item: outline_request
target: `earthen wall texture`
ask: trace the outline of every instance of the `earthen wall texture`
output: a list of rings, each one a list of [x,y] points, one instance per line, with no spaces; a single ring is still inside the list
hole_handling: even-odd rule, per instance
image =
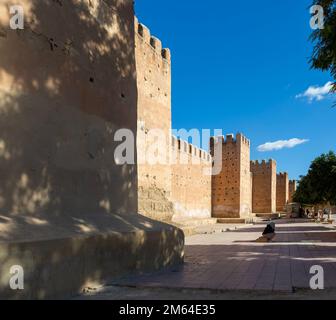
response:
[[[173,213],[173,205],[171,201],[171,167],[170,162],[171,140],[171,70],[170,53],[168,49],[162,49],[161,41],[151,35],[149,29],[140,23],[135,18],[135,43],[136,67],[138,94],[138,106],[137,110],[138,124],[137,148],[138,160],[138,205],[140,213],[159,220],[171,220]]]
[[[240,198],[240,218],[248,218],[252,212],[251,204],[252,202],[251,182],[250,163],[250,141],[244,136],[240,134],[237,134],[237,142],[241,151],[240,158],[240,191],[241,189]]]
[[[297,187],[297,185],[296,180],[290,180],[289,183],[289,203],[292,203],[293,201],[293,197],[296,191]]]
[[[215,138],[214,142],[211,143],[212,155],[216,156],[213,151],[218,148],[218,144],[221,144],[222,152],[221,150],[222,160],[221,165],[216,161],[213,169],[217,172],[221,173],[212,176],[212,213],[214,217],[223,218],[244,218],[249,216],[251,212],[251,204],[252,200],[251,189],[250,158],[250,141],[240,134],[237,133],[236,140],[233,135],[227,135],[226,140],[222,137]],[[222,168],[217,168],[219,164]]]
[[[260,163],[257,161],[251,161],[251,172],[253,176],[252,189],[252,209],[253,213],[276,213],[276,163],[273,159],[268,162],[264,161]]]
[[[3,215],[15,217],[23,224],[28,224],[32,233],[34,228],[42,230],[44,225],[66,224],[74,232],[83,232],[95,229],[95,218],[86,218],[87,214],[96,217],[112,214],[137,214],[137,169],[135,165],[114,165],[114,151],[119,142],[113,142],[114,132],[123,127],[135,133],[137,126],[137,91],[134,43],[134,18],[133,1],[129,0],[56,1],[38,0],[21,0],[19,4],[24,7],[25,30],[10,30],[8,5],[17,3],[13,1],[2,0],[0,6],[0,175],[0,209]],[[8,238],[15,229],[8,231]]]
[[[277,211],[282,212],[284,211],[284,206],[288,203],[289,199],[289,183],[288,174],[286,173],[280,173],[278,174],[277,175],[277,190],[276,195]]]
[[[211,218],[211,163],[212,163],[210,154],[184,141],[178,140],[173,137],[172,142],[172,156],[174,163],[172,166],[172,201],[174,205],[174,221],[183,220],[190,218]]]
[[[183,263],[184,236],[182,231],[172,226],[149,219],[138,214],[137,166],[133,164],[122,164],[121,157],[114,158],[116,148],[121,146],[115,135],[122,128],[135,135],[137,128],[137,90],[133,0],[67,0],[63,1],[41,0],[0,0],[0,250],[0,299],[43,299],[67,298],[79,293],[91,284],[137,272],[151,272]],[[25,30],[10,30],[9,25],[9,7],[14,3],[24,7]],[[25,290],[11,290],[8,285],[10,276],[9,269],[15,263],[24,267],[25,277]]]

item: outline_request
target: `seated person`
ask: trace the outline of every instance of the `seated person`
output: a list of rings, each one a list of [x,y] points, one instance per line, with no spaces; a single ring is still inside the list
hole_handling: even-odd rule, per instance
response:
[[[266,227],[262,235],[263,235],[264,238],[268,240],[266,241],[272,241],[275,236],[275,224],[274,222],[270,222]]]

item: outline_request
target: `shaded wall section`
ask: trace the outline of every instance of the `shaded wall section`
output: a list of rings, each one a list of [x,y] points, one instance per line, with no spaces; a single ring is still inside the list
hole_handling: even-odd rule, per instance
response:
[[[112,214],[137,214],[136,165],[119,166],[114,163],[114,151],[117,144],[113,142],[114,133],[121,128],[127,128],[136,134],[137,102],[136,74],[135,70],[133,1],[118,0],[100,1],[75,1],[21,0],[25,14],[25,30],[10,30],[8,23],[8,6],[17,1],[2,1],[0,49],[0,213],[13,222],[1,227],[1,238],[15,237],[15,220],[26,221],[30,228],[41,230],[45,226],[55,224],[65,224],[75,232],[89,225],[94,225],[98,215]],[[31,218],[37,219],[35,224],[31,222]]]
[[[184,233],[173,227],[145,218],[137,213],[137,165],[117,165],[114,158],[114,150],[121,142],[114,142],[114,134],[119,129],[128,129],[135,137],[137,129],[137,92],[133,0],[57,0],[19,0],[25,12],[25,29],[14,31],[9,28],[9,4],[18,4],[18,1],[2,0],[0,6],[0,297],[29,298],[63,297],[77,292],[89,281],[99,281],[137,271],[151,271],[183,262]],[[9,289],[9,270],[11,265],[22,265],[25,271],[25,291],[14,291]]]
[[[72,235],[68,237],[14,242],[0,242],[0,299],[7,299],[12,298],[19,299],[67,298],[79,293],[85,288],[103,284],[121,276],[145,272],[151,272],[166,268],[172,267],[183,262],[184,235],[182,231],[167,225],[134,215],[120,217],[115,216],[105,222],[109,227],[107,232],[92,233],[84,237],[76,237]],[[24,269],[24,290],[13,290],[9,289],[10,269],[14,265],[21,265]]]

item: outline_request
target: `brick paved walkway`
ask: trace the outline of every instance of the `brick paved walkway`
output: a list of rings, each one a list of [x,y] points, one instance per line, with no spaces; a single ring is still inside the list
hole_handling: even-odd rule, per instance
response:
[[[222,290],[265,290],[279,292],[283,291],[290,292],[295,288],[309,288],[309,271],[312,265],[321,265],[325,270],[325,288],[336,288],[336,229],[330,226],[311,223],[283,223],[281,221],[277,223],[277,236],[272,243],[257,243],[253,242],[263,231],[265,224],[260,224],[234,231],[222,233],[198,235],[186,238],[185,265],[177,270],[163,272],[153,275],[147,275],[132,277],[118,281],[117,285],[128,286],[159,288],[217,289]]]

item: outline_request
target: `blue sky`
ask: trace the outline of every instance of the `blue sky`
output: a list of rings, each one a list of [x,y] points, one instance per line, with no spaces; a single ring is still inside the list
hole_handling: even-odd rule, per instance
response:
[[[195,0],[172,0],[168,1],[146,0],[136,0],[136,13],[140,21],[149,27],[152,34],[161,39],[164,47],[170,47],[172,54],[172,106],[173,128],[223,129],[224,134],[242,132],[251,140],[251,158],[255,160],[274,158],[277,162],[279,171],[287,171],[292,179],[306,173],[312,159],[324,152],[335,150],[336,132],[335,126],[336,110],[330,107],[336,97],[326,96],[321,100],[310,101],[308,96],[297,97],[311,86],[322,87],[332,79],[328,73],[311,70],[308,63],[312,50],[312,44],[307,40],[311,32],[309,7],[312,0],[246,0],[238,1],[216,0],[205,1]],[[280,140],[288,140],[293,138],[310,140],[293,148],[285,148],[277,151],[259,152],[257,147],[263,144]]]

